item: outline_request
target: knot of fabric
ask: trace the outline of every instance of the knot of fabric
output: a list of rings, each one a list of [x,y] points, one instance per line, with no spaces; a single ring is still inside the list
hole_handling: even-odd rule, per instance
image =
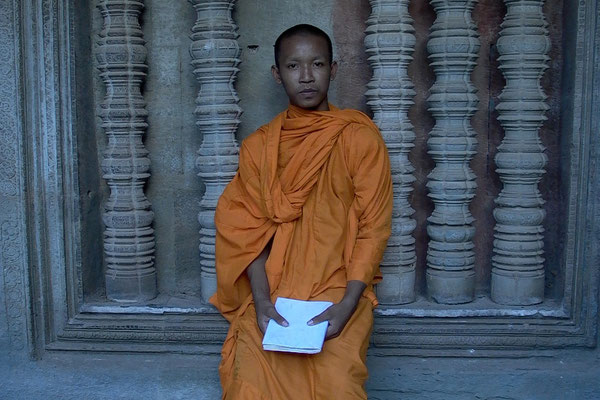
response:
[[[264,152],[261,178],[261,188],[266,214],[273,222],[282,223],[294,221],[302,215],[302,208],[316,183],[320,172],[323,166],[327,161],[336,142],[344,127],[353,122],[364,122],[356,117],[340,118],[340,114],[345,114],[331,105],[332,111],[309,111],[291,105],[288,110],[278,115],[268,126]],[[279,175],[278,167],[279,147],[281,141],[293,140],[298,143],[293,154]],[[371,121],[365,116],[365,121]]]
[[[286,193],[281,189],[281,184],[279,179],[274,179],[270,197],[265,197],[265,205],[270,219],[277,223],[291,222],[299,218],[302,214],[302,208],[309,194],[301,191]]]

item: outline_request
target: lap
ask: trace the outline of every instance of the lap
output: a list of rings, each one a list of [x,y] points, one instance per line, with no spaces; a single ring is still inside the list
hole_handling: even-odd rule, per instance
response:
[[[326,341],[321,353],[314,355],[264,351],[262,347],[262,333],[257,326],[255,310],[252,304],[247,310],[233,325],[235,345],[230,357],[235,357],[231,364],[233,369],[229,375],[228,382],[222,382],[227,398],[234,399],[254,398],[279,399],[328,399],[333,398],[366,399],[364,384],[367,378],[366,353],[369,338],[372,327],[372,307],[369,300],[362,298],[356,311],[339,337]],[[251,392],[262,393],[260,398],[257,394],[243,396],[243,392]]]

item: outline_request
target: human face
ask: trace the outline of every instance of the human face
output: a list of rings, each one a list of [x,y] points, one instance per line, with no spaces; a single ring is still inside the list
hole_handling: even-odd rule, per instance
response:
[[[277,83],[282,84],[291,104],[306,109],[320,111],[329,111],[327,94],[330,82],[335,76],[337,69],[337,63],[329,63],[329,52],[326,40],[320,36],[310,35],[297,35],[284,39],[281,43],[281,49],[279,57],[279,67],[272,65],[272,73]]]

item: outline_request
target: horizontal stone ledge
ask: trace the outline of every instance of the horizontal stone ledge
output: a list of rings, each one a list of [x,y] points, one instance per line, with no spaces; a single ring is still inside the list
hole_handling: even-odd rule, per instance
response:
[[[500,305],[495,303],[489,298],[485,296],[480,296],[470,303],[452,305],[444,304],[439,304],[422,296],[412,303],[401,305],[380,305],[374,310],[375,316],[412,317],[418,318],[422,317],[455,318],[484,317],[531,317],[554,318],[570,318],[569,314],[564,310],[561,303],[552,299],[548,299],[542,303],[534,306],[514,306]]]
[[[552,299],[548,299],[542,303],[532,306],[516,306],[500,305],[493,302],[487,296],[479,296],[473,301],[469,303],[453,305],[439,304],[420,295],[414,303],[398,305],[388,305],[380,304],[374,311],[376,317],[421,318],[425,317],[436,318],[465,318],[488,317],[508,317],[523,318],[527,317],[540,318],[570,318],[569,314],[564,310],[561,303]],[[99,301],[84,303],[80,308],[80,312],[96,314],[137,314],[141,315],[150,314],[157,315],[172,314],[195,315],[213,315],[219,313],[212,305],[204,303],[200,298],[179,298],[159,295],[155,302],[143,304],[131,304],[106,301]]]
[[[81,306],[80,311],[84,313],[120,314],[204,314],[217,314],[219,313],[212,305],[201,305],[193,307],[179,307],[163,306],[141,305],[133,305],[113,303],[108,303],[106,304],[85,304]]]

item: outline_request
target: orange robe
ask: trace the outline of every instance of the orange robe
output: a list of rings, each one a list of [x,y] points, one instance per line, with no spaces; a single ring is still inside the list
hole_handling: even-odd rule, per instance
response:
[[[366,115],[354,110],[340,110],[332,106],[330,111],[309,111],[290,105],[288,109],[245,139],[241,146],[238,172],[219,199],[215,219],[217,229],[216,252],[217,292],[210,300],[231,323],[222,351],[222,360],[219,368],[224,399],[366,399],[364,384],[367,378],[366,353],[373,321],[372,310],[377,303],[372,285],[381,279],[379,266],[390,232],[392,204],[392,186],[387,149],[376,126]],[[250,283],[245,270],[272,239],[272,246],[265,267],[273,302],[277,297],[340,302],[349,280],[360,280],[368,285],[355,311],[339,337],[324,342],[322,353],[311,355],[262,351],[262,334],[257,325]]]

